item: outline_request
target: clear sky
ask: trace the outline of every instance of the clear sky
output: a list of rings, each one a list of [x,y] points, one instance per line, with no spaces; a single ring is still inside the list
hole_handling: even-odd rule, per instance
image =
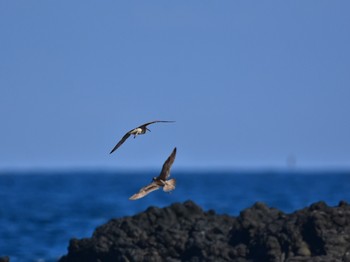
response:
[[[282,168],[294,163],[300,168],[350,168],[350,1],[180,1],[3,1],[0,7],[0,168],[54,167],[121,168],[160,167],[175,146],[179,149],[175,164],[180,168],[200,167],[225,168]],[[158,120],[177,120],[172,124],[157,124],[150,126],[151,133],[127,141],[114,154],[109,155],[110,150],[127,131],[143,123]]]

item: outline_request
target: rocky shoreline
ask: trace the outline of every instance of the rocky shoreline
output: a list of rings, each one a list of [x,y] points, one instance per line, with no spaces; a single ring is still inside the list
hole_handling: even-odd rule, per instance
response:
[[[134,216],[114,219],[96,229],[92,237],[83,239],[72,239],[69,244],[68,253],[59,260],[59,262],[94,261],[217,261],[235,261],[239,262],[250,261],[286,261],[290,262],[303,261],[339,261],[350,262],[350,205],[344,201],[340,202],[338,206],[332,207],[323,202],[317,202],[306,208],[288,214],[259,202],[251,207],[243,210],[238,217],[216,214],[214,210],[205,211],[190,200],[183,203],[176,203],[164,208],[150,207],[145,211]]]

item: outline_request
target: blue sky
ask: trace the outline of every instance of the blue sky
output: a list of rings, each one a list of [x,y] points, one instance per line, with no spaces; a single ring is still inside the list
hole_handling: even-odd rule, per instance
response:
[[[61,1],[0,1],[0,168],[71,168],[127,168],[160,167],[175,145],[178,149],[176,164],[179,168],[283,168],[287,166],[287,159],[294,159],[299,168],[350,168],[350,47],[350,1],[312,1]],[[139,125],[156,119],[177,121],[173,124],[156,124],[150,127],[151,133],[127,141],[112,156],[108,153],[125,132]]]

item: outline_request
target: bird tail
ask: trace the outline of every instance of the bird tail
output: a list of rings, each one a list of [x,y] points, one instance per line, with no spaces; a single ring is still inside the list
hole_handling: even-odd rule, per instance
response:
[[[163,191],[165,192],[169,192],[175,189],[176,181],[175,179],[169,179],[168,181],[167,179],[165,186],[164,184]]]

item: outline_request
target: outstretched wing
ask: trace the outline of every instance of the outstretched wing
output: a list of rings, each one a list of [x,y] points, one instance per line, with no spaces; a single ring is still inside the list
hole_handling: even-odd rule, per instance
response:
[[[161,187],[154,182],[152,182],[152,183],[140,189],[140,191],[129,198],[131,200],[136,200],[141,198],[145,196],[151,192],[156,190],[160,188]]]
[[[144,124],[138,127],[141,128],[148,126],[148,125],[161,122],[165,123],[176,122],[174,121],[169,121],[159,120],[155,120],[157,121],[152,121]]]
[[[170,176],[170,169],[175,159],[176,153],[176,147],[175,147],[172,152],[170,156],[167,159],[163,165],[160,175],[159,174],[158,178],[164,181]]]
[[[110,154],[112,153],[122,145],[130,135],[130,130],[129,132],[125,134],[122,138],[115,146],[111,151]]]

